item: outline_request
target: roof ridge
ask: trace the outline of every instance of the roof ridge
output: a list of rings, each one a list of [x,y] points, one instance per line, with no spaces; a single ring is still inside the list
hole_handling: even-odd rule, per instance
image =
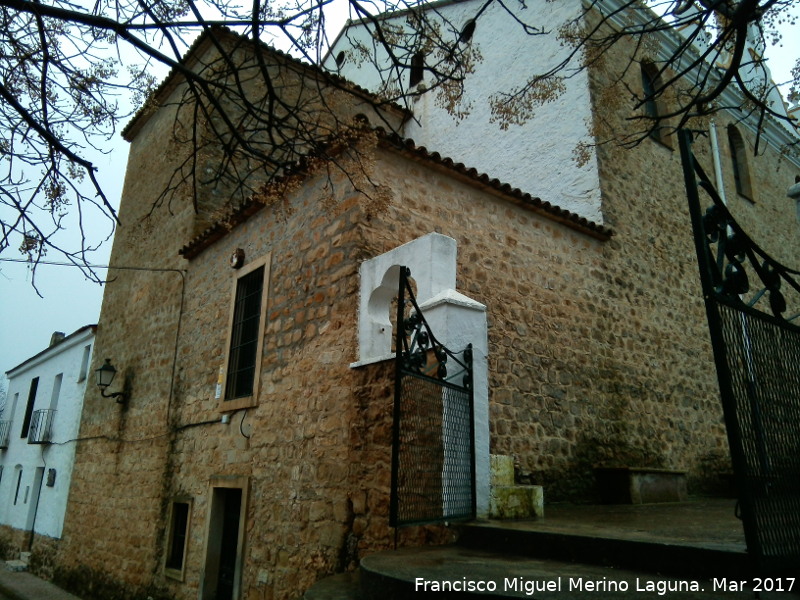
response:
[[[408,113],[408,109],[396,102],[383,100],[378,95],[332,71],[327,70],[320,65],[306,62],[261,40],[256,41],[224,25],[214,24],[204,29],[175,64],[182,65],[187,65],[200,47],[216,34],[222,34],[237,41],[259,46],[275,56],[286,60],[297,67],[312,71],[323,78],[325,82],[331,82],[335,84],[341,89],[374,101],[375,105],[388,105],[392,108]],[[152,112],[159,107],[151,105],[151,100],[161,95],[172,85],[176,78],[183,75],[173,66],[169,72],[122,129],[121,134],[123,138],[129,141],[136,135],[129,135],[134,128]]]
[[[420,159],[431,162],[459,175],[491,189],[497,193],[511,198],[525,206],[549,218],[601,240],[608,240],[613,234],[613,230],[557,205],[533,195],[476,169],[465,165],[435,151],[429,151],[426,147],[417,145],[411,138],[407,138],[379,127],[364,129],[377,134],[380,141],[389,147],[402,152],[407,152]],[[184,245],[177,253],[190,260],[267,205],[258,200],[254,192],[238,207],[232,210],[225,218],[219,219]],[[315,153],[309,153],[285,168],[283,174],[264,184],[265,186],[280,185],[287,183],[289,179],[303,175],[310,164],[322,157],[334,147],[329,143]]]

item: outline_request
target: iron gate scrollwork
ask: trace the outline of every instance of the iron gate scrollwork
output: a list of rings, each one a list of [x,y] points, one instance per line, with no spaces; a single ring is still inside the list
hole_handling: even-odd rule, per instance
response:
[[[453,352],[437,340],[416,301],[409,280],[409,268],[401,267],[397,312],[396,339],[396,360],[390,525],[394,527],[474,518],[476,510],[472,368],[472,348],[470,344],[462,352]]]
[[[691,133],[680,131],[680,147],[709,326],[746,541],[758,574],[797,574],[800,569],[800,326],[796,324],[800,302],[800,272],[787,268],[774,260],[747,236],[734,219],[691,151]],[[701,212],[699,188],[713,201],[705,213]]]

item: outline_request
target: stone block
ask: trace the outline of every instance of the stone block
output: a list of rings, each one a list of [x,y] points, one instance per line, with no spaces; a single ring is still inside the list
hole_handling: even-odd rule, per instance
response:
[[[490,469],[492,486],[513,486],[515,482],[514,467],[513,456],[499,455],[492,454],[490,457]]]
[[[623,467],[607,467],[595,469],[601,500],[608,504],[636,504],[674,502],[681,502],[688,500],[686,473],[681,471],[662,469]]]
[[[20,560],[8,560],[10,561],[5,561],[6,569],[13,572],[18,572],[27,571],[28,567],[28,563],[24,561]]]
[[[493,486],[491,491],[490,504],[490,519],[523,519],[540,518],[544,516],[543,499],[543,486],[517,485],[510,486]]]

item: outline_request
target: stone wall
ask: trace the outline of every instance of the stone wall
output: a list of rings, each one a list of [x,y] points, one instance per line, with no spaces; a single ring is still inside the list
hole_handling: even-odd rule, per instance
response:
[[[135,273],[136,286],[109,285],[98,340],[98,357],[110,355],[119,366],[137,363],[139,351],[149,359],[136,369],[127,406],[94,398],[84,424],[67,527],[57,578],[103,592],[147,589],[164,597],[197,598],[204,570],[210,488],[215,477],[243,477],[249,482],[242,578],[243,598],[290,598],[326,574],[354,567],[363,554],[392,545],[388,516],[393,368],[388,362],[350,369],[357,356],[358,263],[435,230],[458,242],[457,288],[489,307],[491,452],[515,456],[519,477],[545,485],[548,498],[592,499],[594,465],[630,464],[688,470],[695,490],[712,484],[729,467],[687,221],[676,195],[672,200],[630,191],[623,176],[603,189],[616,234],[607,242],[557,222],[464,176],[404,150],[369,148],[372,182],[392,188],[392,196],[379,211],[345,181],[319,174],[306,178],[281,207],[265,207],[188,262],[182,309],[176,274]],[[247,262],[270,256],[266,334],[258,406],[232,413],[230,423],[222,423],[216,384],[225,357],[234,272],[227,259],[235,248],[244,248]],[[193,499],[184,581],[176,581],[163,575],[166,514],[172,498]],[[402,544],[447,540],[450,534],[440,528],[411,528],[400,535]],[[142,289],[163,294],[155,305],[130,301]],[[158,234],[165,258],[175,250],[176,235]],[[145,250],[130,246],[138,261],[157,249],[155,242]],[[180,226],[179,216],[164,219],[164,232]],[[130,339],[152,339],[145,349]],[[671,154],[659,145],[650,152]]]
[[[151,215],[152,201],[178,160],[161,141],[172,117],[166,109],[150,117],[133,143],[119,228],[112,255],[113,265],[187,272],[112,269],[98,328],[94,368],[111,357],[129,396],[122,406],[88,391],[63,542],[54,560],[54,577],[86,598],[198,598],[204,575],[213,486],[224,479],[247,482],[241,576],[242,599],[294,598],[323,575],[355,567],[363,554],[393,545],[393,532],[388,526],[393,368],[390,362],[357,368],[358,263],[433,231],[453,237],[458,243],[457,289],[488,306],[491,453],[514,455],[519,479],[544,485],[547,499],[593,499],[593,466],[649,466],[688,470],[694,491],[713,486],[729,465],[677,154],[649,140],[627,154],[612,144],[598,148],[605,222],[615,230],[610,240],[561,223],[458,169],[451,169],[421,153],[363,141],[357,163],[370,175],[350,180],[338,172],[312,171],[282,190],[282,203],[250,209],[249,217],[209,242],[196,241],[188,261],[177,254],[197,231],[191,206],[160,207]],[[245,251],[245,265],[267,259],[270,266],[260,392],[251,408],[229,412],[217,397],[217,381],[226,357],[235,272],[227,260],[237,247]],[[178,498],[191,500],[185,567],[181,579],[166,577],[164,569],[169,503]],[[446,528],[424,527],[401,530],[400,544],[440,542],[453,538]],[[766,230],[773,215],[752,214],[757,229]],[[782,240],[796,234],[796,225],[783,224]],[[757,181],[769,185],[766,164]]]
[[[617,235],[606,243],[548,220],[501,197],[493,197],[412,162],[385,166],[396,180],[406,181],[386,217],[371,222],[369,241],[376,245],[375,254],[433,229],[458,240],[458,289],[486,305],[489,322],[490,423],[492,453],[514,455],[521,477],[546,486],[547,498],[592,498],[594,464],[620,461],[674,468],[699,450],[689,446],[678,419],[682,398],[673,381],[663,376],[670,359],[687,371],[678,385],[689,386],[684,394],[710,395],[709,384],[688,384],[702,378],[689,362],[664,331],[685,331],[686,322],[673,323],[650,301],[665,285],[659,281],[631,282],[631,257],[624,255]],[[707,417],[699,408],[694,409],[712,440],[695,443],[718,446],[721,430],[717,414]],[[693,342],[694,346],[709,353],[704,337]]]
[[[265,207],[191,260],[176,259],[178,246],[188,242],[190,211],[148,219],[149,244],[120,227],[113,253],[114,265],[158,264],[186,268],[185,278],[172,271],[115,271],[117,278],[106,287],[96,361],[108,356],[128,380],[126,404],[88,395],[64,539],[55,570],[55,580],[88,598],[131,598],[143,593],[156,597],[198,598],[205,567],[210,490],[215,479],[239,477],[248,482],[242,574],[242,598],[292,598],[323,575],[355,567],[365,551],[390,547],[393,537],[388,521],[393,364],[384,364],[353,371],[348,365],[357,358],[358,263],[368,256],[362,242],[362,225],[375,207],[341,175],[335,180],[325,171],[308,179],[278,206]],[[270,271],[260,393],[255,407],[230,413],[226,424],[215,389],[226,354],[235,270],[229,266],[228,256],[237,248],[245,250],[246,264],[269,256]],[[175,497],[192,500],[183,582],[165,576],[163,568],[169,507]],[[421,527],[402,532],[401,543],[452,540],[447,530]],[[131,168],[126,198],[152,197],[152,192]],[[120,217],[137,223],[150,206],[128,202]],[[130,164],[148,161],[134,144]]]
[[[655,465],[688,470],[692,492],[712,488],[721,483],[715,475],[728,469],[729,459],[700,286],[677,136],[671,133],[666,146],[646,136],[634,149],[622,148],[618,141],[632,128],[630,117],[636,113],[623,99],[631,96],[624,90],[642,90],[638,62],[630,63],[633,46],[621,43],[605,55],[591,74],[596,114],[603,113],[595,129],[601,142],[597,148],[606,223],[615,230],[614,242],[606,249],[614,285],[609,294],[614,300],[616,317],[609,318],[609,325],[616,322],[616,344],[625,343],[640,363],[633,372],[650,371],[645,380],[639,375],[626,382],[639,386],[614,392],[607,402],[627,406],[625,419],[635,428],[641,448],[649,442],[664,452]],[[715,176],[710,130],[715,123],[724,193],[730,212],[758,244],[788,266],[800,266],[800,249],[796,242],[800,228],[793,203],[785,193],[800,168],[788,160],[773,136],[763,135],[757,157],[755,151],[754,121],[738,109],[692,119],[686,126],[701,133],[694,135],[693,152],[712,181]],[[731,152],[726,127],[733,123],[746,141],[748,163],[754,191],[753,201],[736,193]],[[654,430],[641,426],[657,417],[661,423]],[[701,211],[711,204],[711,200],[701,193]],[[673,109],[674,100],[668,96],[661,110]],[[636,57],[642,61],[652,57],[645,52]],[[621,82],[616,77],[624,70],[626,74]],[[621,376],[627,370],[614,369]]]
[[[156,202],[181,159],[170,139],[175,110],[169,107],[153,115],[130,149],[129,163],[119,215],[120,220],[112,250],[111,263],[120,269],[109,269],[90,372],[109,358],[118,371],[110,392],[126,391],[125,404],[101,397],[95,385],[87,387],[63,537],[54,574],[55,581],[88,598],[140,598],[143,590],[157,597],[151,588],[154,574],[159,571],[164,520],[165,486],[173,433],[168,419],[179,329],[184,278],[179,270],[186,267],[177,252],[180,240],[188,239],[193,229],[193,216],[190,205],[167,206]]]
[[[648,466],[688,471],[692,493],[721,490],[730,467],[726,439],[701,294],[678,153],[648,139],[632,151],[610,144],[599,146],[606,220],[615,234],[605,243],[548,221],[502,199],[494,199],[412,162],[382,165],[391,179],[405,182],[388,212],[369,223],[366,241],[375,255],[433,229],[458,240],[458,289],[488,306],[490,346],[491,453],[514,455],[519,479],[545,485],[547,499],[595,499],[594,466]],[[767,231],[774,214],[768,207],[767,197],[788,211],[774,229],[780,244],[790,247],[798,227],[780,179],[771,181],[766,174],[791,172],[790,166],[769,155],[755,159],[765,211],[753,220],[755,230]],[[710,163],[709,149],[700,141],[696,149],[702,161]],[[730,182],[730,161],[723,161]],[[746,201],[734,198],[732,206]]]

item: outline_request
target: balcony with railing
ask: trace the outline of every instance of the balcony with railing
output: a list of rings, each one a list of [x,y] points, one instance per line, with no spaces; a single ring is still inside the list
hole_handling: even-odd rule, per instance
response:
[[[52,430],[54,419],[55,409],[41,409],[35,411],[32,416],[28,437],[28,444],[44,444],[51,443],[52,439]]]
[[[0,449],[7,449],[9,442],[9,436],[11,421],[9,420],[0,420]]]

